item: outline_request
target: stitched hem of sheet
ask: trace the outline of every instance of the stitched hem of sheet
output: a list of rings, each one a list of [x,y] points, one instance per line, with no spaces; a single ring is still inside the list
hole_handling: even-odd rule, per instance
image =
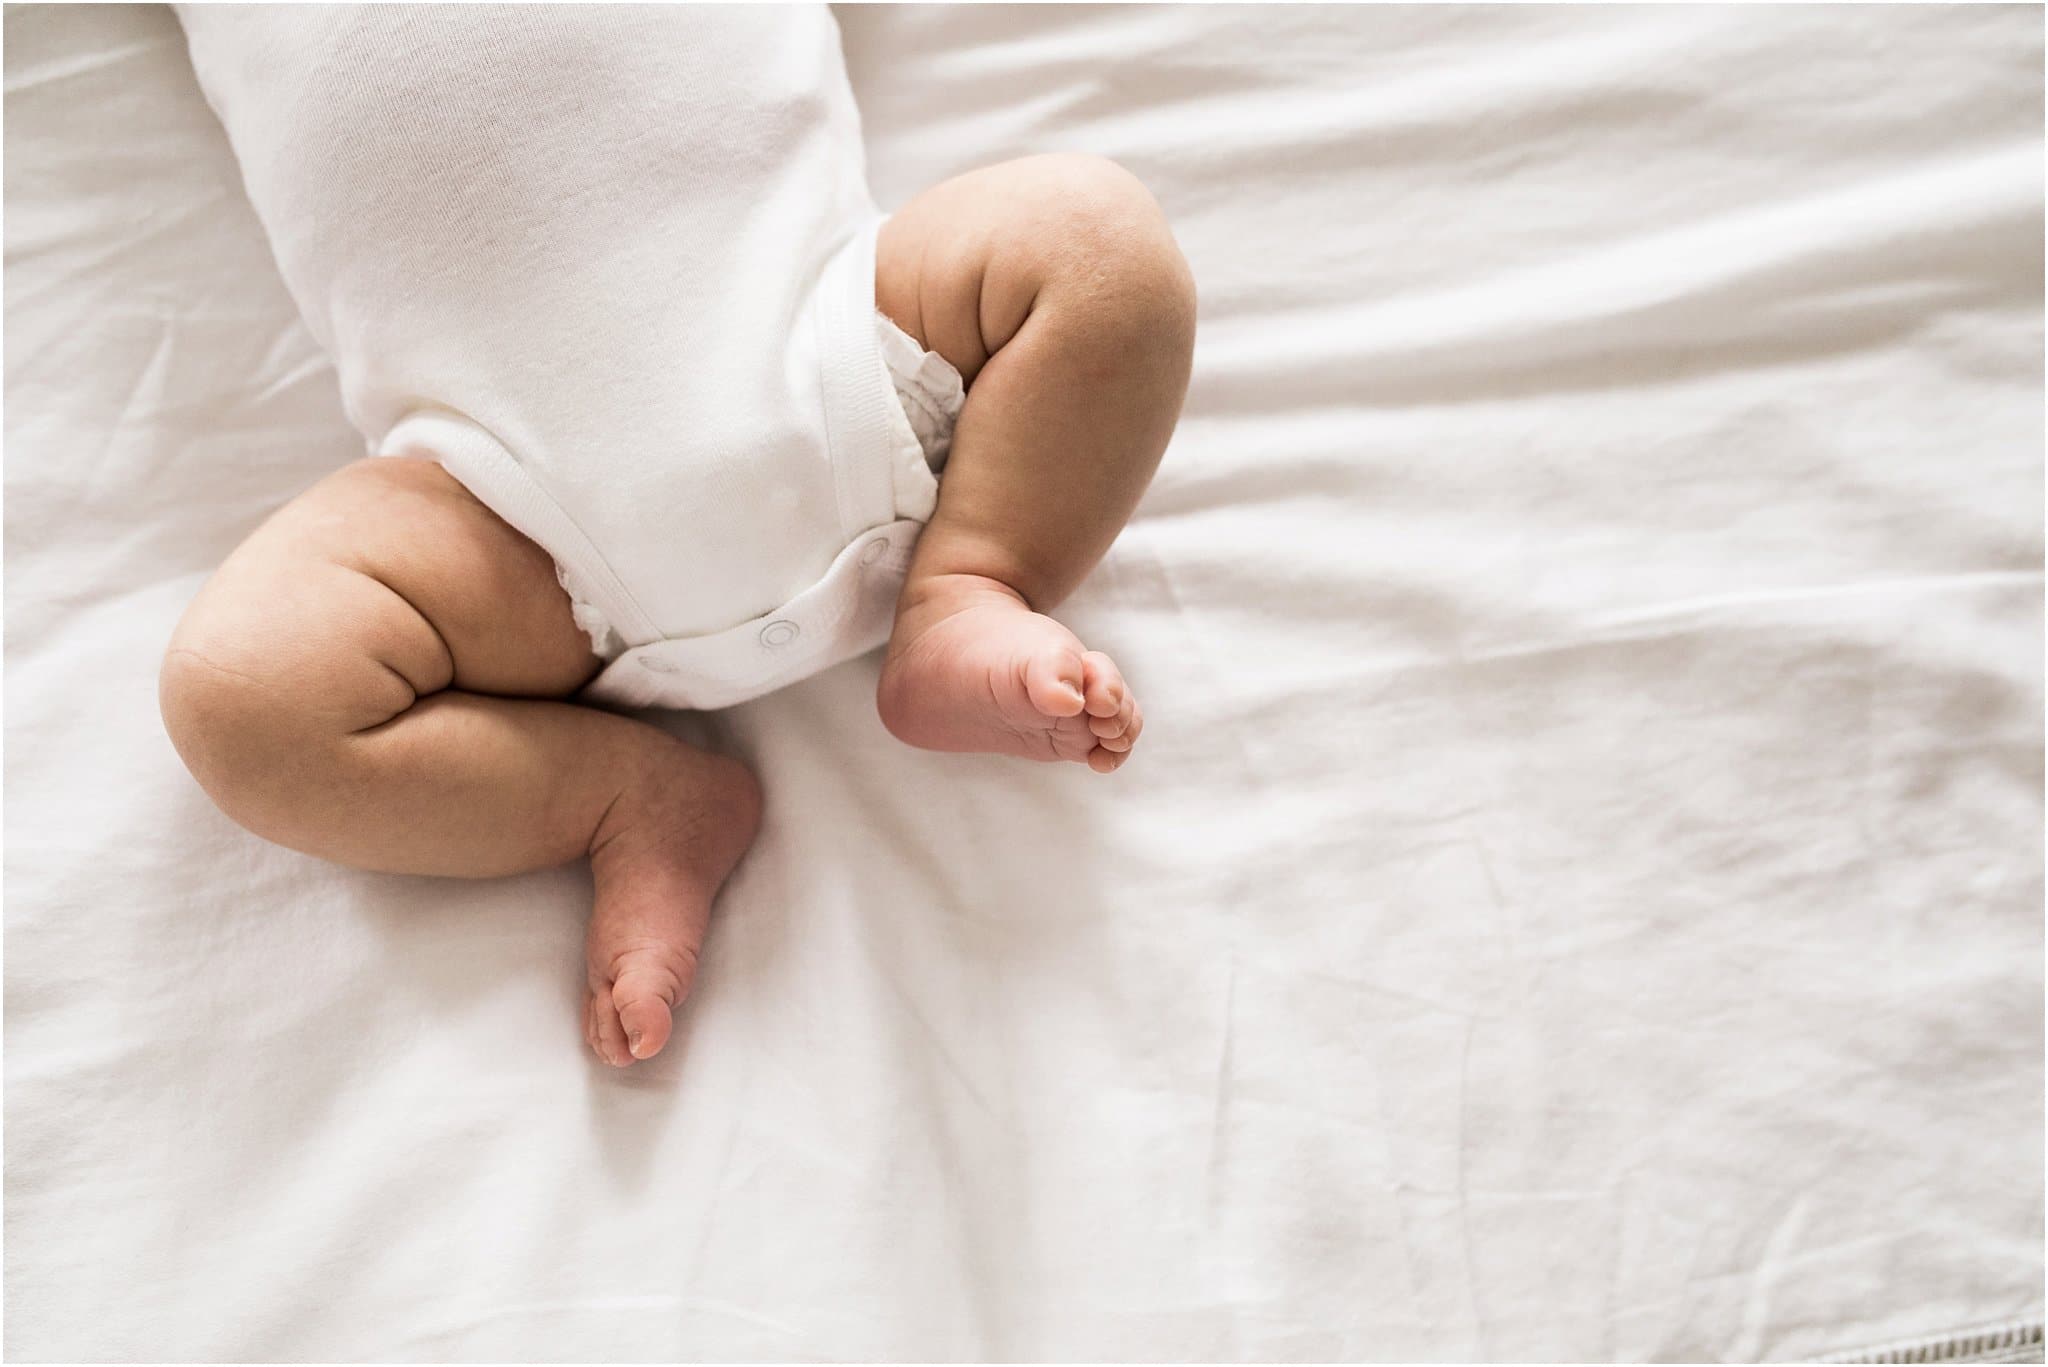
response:
[[[1821,1363],[1915,1364],[1974,1363],[2039,1363],[2044,1361],[2044,1325],[2040,1319],[2012,1322],[1949,1334],[1894,1341],[1854,1351],[1812,1359]]]
[[[939,354],[928,351],[879,310],[873,316],[883,372],[899,401],[887,416],[896,440],[890,466],[897,520],[927,522],[936,506],[937,476],[949,454],[953,434],[966,392],[957,370]],[[629,647],[601,610],[586,598],[575,575],[557,562],[557,578],[571,602],[574,621],[589,639],[594,655],[607,665],[617,660]]]

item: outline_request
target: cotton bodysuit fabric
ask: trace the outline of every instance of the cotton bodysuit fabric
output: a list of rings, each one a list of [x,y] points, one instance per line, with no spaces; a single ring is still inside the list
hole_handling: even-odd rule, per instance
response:
[[[782,6],[354,7],[202,6],[179,9],[200,84],[225,127],[282,274],[310,328],[335,361],[347,413],[374,454],[432,458],[553,558],[582,625],[607,663],[585,696],[619,706],[724,707],[770,691],[880,644],[918,532],[936,504],[936,476],[962,396],[958,375],[874,311],[873,251],[881,216],[867,191],[858,117],[828,9]]]

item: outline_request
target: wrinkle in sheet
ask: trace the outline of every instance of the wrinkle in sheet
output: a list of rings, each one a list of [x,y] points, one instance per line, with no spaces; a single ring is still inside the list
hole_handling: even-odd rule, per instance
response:
[[[971,1071],[961,1062],[947,1043],[945,1032],[935,1026],[918,1005],[912,993],[892,975],[883,972],[878,979],[896,1000],[903,1018],[915,1024],[924,1046],[919,1052],[922,1057],[935,1059],[942,1065],[941,1071],[952,1079],[960,1091],[978,1111],[993,1119],[998,1113],[987,1096],[975,1082]]]
[[[31,282],[18,290],[10,283],[7,294],[9,308],[33,305],[58,294],[102,293],[98,283],[118,266],[147,262],[152,252],[161,253],[184,229],[218,219],[221,212],[233,204],[226,191],[216,189],[188,196],[177,208],[152,212],[148,217],[123,224],[123,234],[92,249],[80,258],[76,237],[56,230],[46,239],[35,239],[32,227],[19,235],[10,231],[5,256],[8,271],[15,272],[29,266],[46,267],[51,273],[45,278],[23,271]]]
[[[1241,383],[1282,375],[1297,398],[1317,386],[1362,389],[1378,402],[1439,403],[1452,396],[1493,394],[1500,374],[1531,373],[1551,389],[1643,380],[1644,351],[1668,349],[1678,363],[1717,343],[1783,348],[1786,330],[1801,331],[1800,306],[1827,299],[1835,315],[1816,313],[1801,351],[1821,354],[1881,346],[1899,333],[1869,324],[1884,317],[1930,318],[1959,304],[1994,303],[2012,297],[2012,265],[2025,251],[1972,248],[1973,238],[2015,244],[2040,238],[2040,165],[2036,147],[2017,145],[1896,173],[1882,180],[1758,207],[1428,293],[1388,299],[1338,299],[1294,309],[1282,329],[1223,318],[1208,324],[1202,346],[1208,386],[1223,386],[1234,407],[1259,401]],[[1898,275],[1912,270],[1917,294]]]
[[[1503,167],[1459,155],[1494,130],[1510,127],[1519,158],[1540,159],[1547,141],[1582,142],[1603,128],[1678,116],[1693,98],[1664,83],[1630,79],[1626,74],[1683,48],[1691,40],[1675,26],[1651,21],[1635,31],[1529,39],[1521,43],[1478,44],[1452,62],[1385,69],[1337,87],[1300,79],[1300,72],[1273,72],[1263,86],[1246,83],[1240,94],[1257,100],[1257,135],[1223,134],[1199,146],[1176,150],[1186,159],[1190,196],[1207,197],[1217,185],[1284,184],[1299,177],[1411,168],[1433,177],[1494,175]],[[1099,112],[1093,120],[1107,149],[1154,147],[1173,140],[1172,128],[1185,122],[1187,105],[1216,98],[1213,81],[1199,93],[1177,91],[1156,79],[1076,91],[1061,113],[1070,116]],[[1586,79],[1588,66],[1603,66],[1616,77],[1606,84]],[[1288,148],[1285,165],[1276,167],[1271,148]]]
[[[1237,966],[1234,954],[1226,962],[1227,973],[1222,1008],[1222,1025],[1213,1080],[1208,1144],[1206,1209],[1212,1233],[1218,1225],[1218,1197],[1224,1186],[1222,1166],[1227,1140],[1227,1117],[1232,1085],[1231,1054],[1235,1031],[1235,1006],[1237,979]]]
[[[159,39],[123,43],[82,51],[38,63],[8,66],[4,84],[5,94],[13,96],[50,85],[97,73],[112,67],[135,63],[140,58],[155,58],[164,45]]]
[[[619,1295],[556,1299],[499,1306],[418,1329],[396,1341],[407,1348],[444,1351],[478,1329],[504,1320],[541,1319],[586,1314],[610,1316],[641,1314],[665,1314],[680,1311],[711,1315],[781,1334],[794,1346],[811,1341],[799,1327],[748,1307],[694,1295],[657,1294],[653,1295]]]

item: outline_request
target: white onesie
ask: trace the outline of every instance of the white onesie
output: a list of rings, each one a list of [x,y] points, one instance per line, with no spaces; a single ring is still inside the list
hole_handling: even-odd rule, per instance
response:
[[[824,6],[256,6],[191,6],[180,10],[199,80],[227,131],[282,273],[310,327],[335,360],[348,415],[378,454],[435,458],[493,511],[552,554],[581,623],[609,661],[586,695],[619,706],[722,707],[765,693],[881,643],[916,536],[936,503],[935,473],[962,398],[959,376],[874,311],[874,236],[881,217],[866,191],[859,127],[833,19]]]

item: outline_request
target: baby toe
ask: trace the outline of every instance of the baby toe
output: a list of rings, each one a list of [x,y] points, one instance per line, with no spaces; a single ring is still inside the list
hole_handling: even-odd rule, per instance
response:
[[[1094,772],[1108,774],[1121,767],[1128,757],[1128,752],[1113,751],[1099,746],[1087,756],[1087,763]]]
[[[1025,668],[1025,690],[1033,706],[1043,715],[1056,718],[1071,717],[1082,713],[1086,704],[1084,690],[1085,668],[1082,655],[1070,649],[1057,648],[1044,651],[1032,657]]]
[[[1125,689],[1122,702],[1115,714],[1110,716],[1090,716],[1090,731],[1101,740],[1125,735],[1129,731],[1134,714],[1135,701]]]
[[[624,1067],[632,1061],[622,1026],[608,990],[602,987],[594,989],[587,1007],[590,1026],[587,1036],[599,1058],[609,1066]]]
[[[1086,710],[1092,718],[1113,718],[1125,703],[1128,693],[1119,669],[1108,656],[1100,652],[1089,652],[1084,655]]]
[[[636,966],[621,973],[612,987],[611,1000],[621,1028],[628,1061],[653,1057],[667,1042],[672,1029],[671,997],[677,996],[674,975],[661,968],[650,965],[644,968]]]
[[[672,1015],[665,1001],[652,997],[638,997],[620,1004],[619,1015],[629,1052],[634,1059],[649,1059],[666,1044],[672,1028]]]

